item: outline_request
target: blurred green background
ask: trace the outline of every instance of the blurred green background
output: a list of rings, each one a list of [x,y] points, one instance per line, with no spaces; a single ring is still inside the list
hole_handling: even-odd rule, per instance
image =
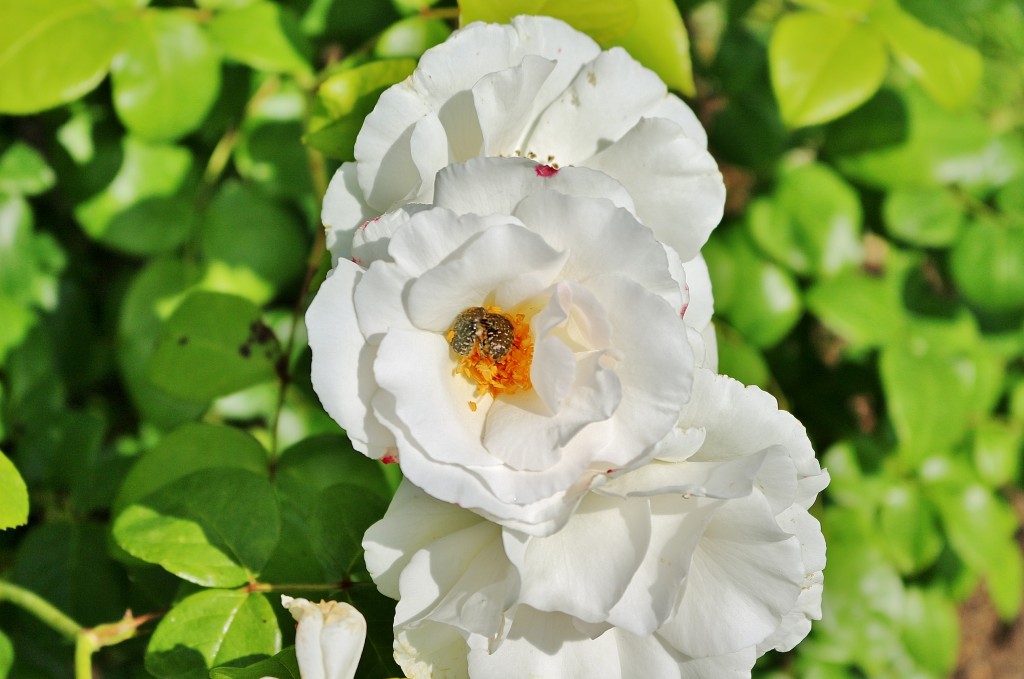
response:
[[[410,73],[417,57],[463,21],[535,13],[558,15],[608,46],[623,45],[687,99],[705,125],[728,187],[727,216],[704,249],[714,283],[721,372],[770,391],[804,423],[833,481],[816,508],[829,544],[823,618],[795,652],[763,656],[754,676],[818,679],[1024,677],[1021,454],[1024,449],[1024,5],[1018,0],[593,0],[469,0],[458,5],[423,0],[0,0],[0,450],[0,631],[0,677],[166,677],[206,677],[214,666],[248,666],[291,644],[292,626],[276,602],[278,592],[348,599],[367,613],[372,629],[358,677],[398,676],[390,657],[392,603],[377,595],[359,555],[359,535],[382,514],[397,481],[392,471],[356,455],[310,389],[302,314],[327,267],[318,213],[326,182],[340,161],[351,159],[354,136],[382,90]],[[255,668],[214,671],[214,677],[287,676],[295,661],[287,651]],[[25,592],[43,599],[26,613]],[[80,625],[98,633],[86,644]]]

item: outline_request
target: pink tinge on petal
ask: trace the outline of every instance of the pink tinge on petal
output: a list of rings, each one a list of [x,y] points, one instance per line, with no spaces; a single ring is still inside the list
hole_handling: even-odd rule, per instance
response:
[[[541,164],[536,166],[534,170],[537,176],[542,177],[550,177],[554,176],[559,172],[558,168],[553,167],[549,165],[545,165]]]

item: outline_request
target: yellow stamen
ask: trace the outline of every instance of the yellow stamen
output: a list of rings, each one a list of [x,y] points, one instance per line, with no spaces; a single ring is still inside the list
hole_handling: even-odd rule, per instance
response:
[[[476,342],[470,352],[463,356],[453,352],[451,354],[458,360],[452,374],[460,374],[476,384],[476,392],[479,398],[489,393],[492,397],[502,394],[513,394],[521,390],[529,390],[532,386],[530,379],[530,369],[533,351],[533,339],[528,322],[523,314],[510,314],[494,306],[486,306],[486,312],[502,315],[513,324],[514,336],[510,351],[499,359],[495,359],[481,349],[481,342]],[[454,329],[450,329],[445,337],[451,343],[455,333]],[[476,411],[476,403],[470,402],[470,409]]]

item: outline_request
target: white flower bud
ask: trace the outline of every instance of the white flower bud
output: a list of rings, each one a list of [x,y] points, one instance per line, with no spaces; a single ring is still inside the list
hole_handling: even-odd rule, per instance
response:
[[[346,603],[333,601],[322,601],[317,604],[302,598],[293,598],[282,594],[282,605],[287,608],[297,622],[296,641],[296,653],[302,679],[352,679],[355,674],[366,636],[366,621],[356,608]]]

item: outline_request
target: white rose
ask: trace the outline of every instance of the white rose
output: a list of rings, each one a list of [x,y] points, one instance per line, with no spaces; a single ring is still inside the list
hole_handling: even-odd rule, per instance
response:
[[[658,458],[589,492],[561,532],[540,538],[490,523],[473,514],[433,499],[405,481],[385,516],[363,538],[367,565],[381,593],[399,599],[395,618],[396,658],[410,677],[497,679],[511,676],[690,677],[749,677],[755,659],[770,648],[789,649],[807,634],[811,619],[819,619],[825,548],[819,525],[807,510],[829,478],[818,466],[803,428],[767,394],[706,370],[697,370],[691,403],[681,412],[677,428],[658,446]]]
[[[534,535],[556,531],[586,490],[612,472],[637,465],[652,455],[652,447],[672,429],[689,395],[694,359],[690,341],[703,352],[700,333],[711,315],[710,284],[700,283],[688,295],[684,269],[677,256],[632,216],[630,196],[608,176],[581,167],[548,174],[524,159],[479,158],[439,172],[433,207],[410,206],[366,225],[354,247],[358,262],[340,260],[310,306],[306,319],[313,356],[312,381],[326,411],[346,429],[356,448],[374,458],[399,461],[404,475],[432,495]],[[706,271],[691,262],[688,268],[706,279]]]
[[[410,203],[433,202],[435,173],[447,165],[482,156],[523,156],[551,169],[576,165],[600,170],[619,181],[635,199],[637,217],[686,261],[695,257],[722,215],[725,191],[716,163],[706,150],[706,135],[693,112],[654,75],[618,47],[603,52],[589,37],[550,17],[520,16],[507,25],[473,23],[422,55],[417,70],[407,79],[385,91],[357,137],[354,163],[345,163],[333,179],[324,201],[322,220],[329,227],[328,243],[336,257],[349,257],[352,235],[360,223]]]
[[[347,603],[332,601],[322,601],[317,604],[302,598],[293,598],[282,594],[282,605],[287,608],[297,623],[296,636],[296,654],[302,679],[352,679],[355,674],[366,636],[366,623],[359,611]]]

